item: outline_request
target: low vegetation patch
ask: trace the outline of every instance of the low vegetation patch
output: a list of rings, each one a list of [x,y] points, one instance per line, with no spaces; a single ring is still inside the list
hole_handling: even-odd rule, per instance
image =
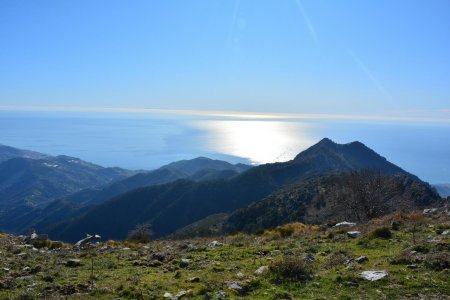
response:
[[[382,227],[376,229],[371,232],[370,231],[369,237],[371,238],[375,238],[388,239],[392,238],[392,234],[391,230],[387,227]]]
[[[390,231],[391,218],[368,224],[358,224],[357,230],[363,232],[363,237],[356,239],[348,238],[346,232],[330,228],[317,232],[316,227],[297,223],[281,226],[258,235],[241,233],[211,238],[197,238],[181,240],[149,240],[137,238],[130,241],[109,241],[96,243],[87,248],[75,249],[69,245],[49,241],[40,245],[39,252],[22,239],[6,234],[0,236],[0,299],[168,299],[176,297],[180,299],[369,299],[407,299],[411,298],[434,299],[448,299],[450,294],[448,282],[450,255],[450,236],[442,233],[442,229],[450,224],[450,218],[446,215],[422,218],[415,226],[415,244],[412,240],[407,218],[402,216],[403,224],[396,230],[393,238],[386,239],[386,228]],[[365,271],[384,271],[388,273],[386,279],[372,282],[362,278],[360,274]]]
[[[277,280],[300,281],[305,281],[311,279],[312,269],[303,258],[296,256],[292,255],[288,255],[280,258],[274,261],[270,267],[270,270]]]

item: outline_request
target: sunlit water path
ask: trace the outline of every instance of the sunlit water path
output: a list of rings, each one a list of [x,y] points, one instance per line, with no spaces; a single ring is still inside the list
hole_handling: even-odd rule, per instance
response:
[[[152,169],[172,161],[203,156],[235,162],[245,162],[255,164],[288,160],[325,136],[339,143],[343,143],[358,140],[364,143],[396,164],[430,182],[450,182],[450,124],[419,123],[386,121],[295,119],[244,118],[230,116],[189,116],[161,114],[77,113],[47,112],[16,112],[0,111],[0,143],[16,147],[34,150],[55,155],[64,154],[74,156],[106,166],[117,166],[136,169]]]

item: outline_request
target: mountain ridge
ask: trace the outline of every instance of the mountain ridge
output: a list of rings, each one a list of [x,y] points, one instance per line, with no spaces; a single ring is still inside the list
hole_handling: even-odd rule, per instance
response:
[[[257,166],[239,175],[229,179],[198,182],[187,180],[180,180],[155,187],[141,188],[118,196],[89,211],[78,219],[55,228],[50,232],[60,239],[74,240],[84,231],[95,231],[100,232],[107,238],[123,239],[131,228],[139,223],[148,222],[152,224],[156,237],[161,237],[172,233],[178,229],[213,214],[222,213],[228,213],[268,196],[282,187],[310,177],[331,172],[337,172],[375,168],[389,175],[400,173],[414,176],[395,165],[361,143],[337,144],[328,139],[324,139],[301,153],[289,162],[268,164]],[[117,223],[113,229],[101,220],[114,219]],[[136,211],[132,206],[139,207]]]

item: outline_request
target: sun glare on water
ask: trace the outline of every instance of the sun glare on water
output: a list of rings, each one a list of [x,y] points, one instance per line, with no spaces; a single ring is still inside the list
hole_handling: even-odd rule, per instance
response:
[[[255,164],[278,162],[290,160],[298,153],[314,143],[315,140],[309,134],[309,125],[297,122],[238,120],[207,120],[205,121],[198,121],[193,124],[195,127],[205,130],[204,141],[209,150],[225,154],[246,158]]]

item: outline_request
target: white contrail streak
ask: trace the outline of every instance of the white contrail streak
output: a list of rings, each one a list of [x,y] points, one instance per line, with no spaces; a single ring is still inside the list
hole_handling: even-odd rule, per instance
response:
[[[303,18],[305,22],[309,32],[314,41],[317,42],[318,40],[318,36],[314,26],[313,25],[301,1],[302,0],[295,0],[296,3]]]
[[[236,24],[239,11],[240,4],[240,0],[235,0],[234,4],[234,8],[231,22],[229,31],[228,40],[228,44],[231,45],[233,44],[234,35],[235,31]]]
[[[354,52],[350,51],[349,52],[354,61],[358,66],[367,76],[370,80],[375,86],[385,97],[389,99],[393,99],[392,95],[390,94],[380,82],[373,74],[363,62]]]

